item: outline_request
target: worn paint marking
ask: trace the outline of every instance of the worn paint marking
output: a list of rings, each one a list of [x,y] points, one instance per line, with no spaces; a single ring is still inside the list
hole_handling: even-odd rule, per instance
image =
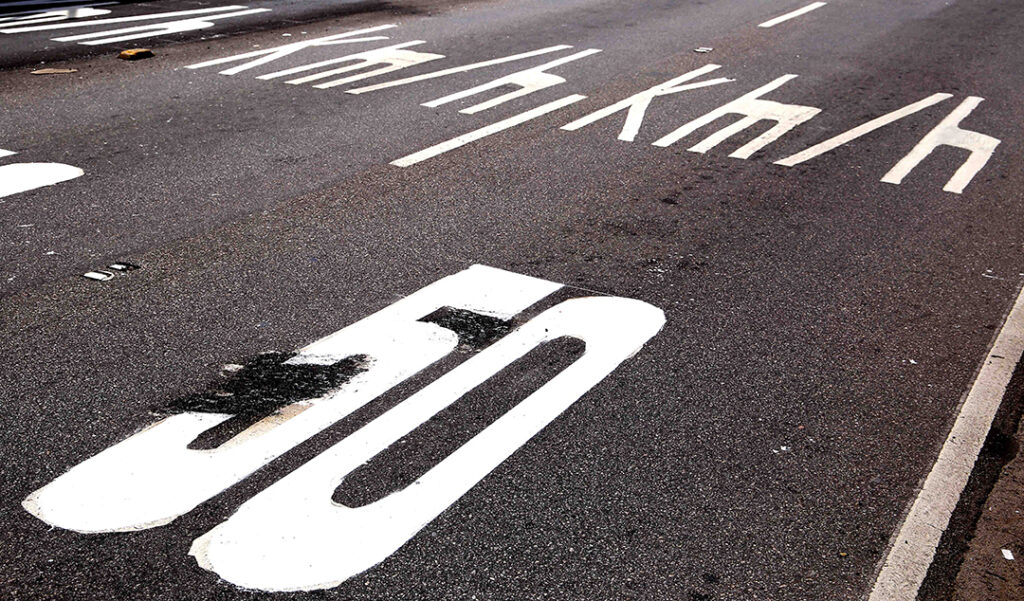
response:
[[[648,304],[630,299],[591,297],[568,300],[548,310],[478,354],[243,504],[232,517],[195,541],[191,550],[200,565],[239,586],[268,591],[289,591],[331,588],[385,560],[629,357],[635,353],[664,326],[664,313]],[[581,357],[406,488],[370,504],[355,509],[333,502],[332,495],[345,477],[497,373],[543,343],[564,337],[584,340],[587,348]]]

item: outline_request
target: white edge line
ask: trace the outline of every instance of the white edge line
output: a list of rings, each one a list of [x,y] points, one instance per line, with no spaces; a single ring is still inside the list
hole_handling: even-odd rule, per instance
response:
[[[964,400],[954,423],[933,466],[891,544],[867,601],[914,601],[935,555],[936,549],[963,492],[1024,349],[1024,291],[1018,290],[1017,297]]]
[[[826,5],[826,2],[815,2],[802,8],[769,20],[758,25],[761,28],[769,28],[783,22],[802,15],[822,7]]]

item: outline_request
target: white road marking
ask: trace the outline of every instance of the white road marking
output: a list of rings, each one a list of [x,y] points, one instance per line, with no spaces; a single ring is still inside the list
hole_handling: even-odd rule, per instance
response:
[[[906,106],[876,118],[795,154],[775,162],[776,165],[793,166],[819,156],[889,124],[952,97],[952,94],[938,93]]]
[[[821,112],[820,108],[785,104],[759,98],[798,76],[791,74],[787,74],[692,121],[654,142],[655,146],[666,147],[706,125],[728,114],[742,114],[744,118],[718,131],[687,150],[692,152],[705,153],[730,137],[762,120],[775,120],[777,124],[728,156],[735,158],[746,159],[773,142],[792,129]]]
[[[243,504],[229,519],[194,541],[190,552],[199,564],[240,587],[268,591],[293,591],[331,588],[385,560],[524,445],[627,359],[637,353],[665,324],[664,312],[644,302],[622,298],[589,297],[569,300],[551,308],[448,373]],[[543,343],[567,336],[584,341],[587,349],[580,358],[401,491],[363,507],[353,508],[332,502],[332,494],[346,476],[496,374]]]
[[[450,330],[418,320],[446,305],[508,319],[562,287],[558,284],[483,266],[475,266],[440,280],[358,322],[317,341],[299,351],[288,363],[329,365],[351,356],[368,355],[371,361],[369,368],[332,393],[285,407],[281,412],[262,420],[214,450],[191,450],[186,447],[201,433],[231,418],[230,414],[182,413],[162,420],[76,466],[24,500],[24,508],[47,524],[80,532],[135,531],[169,523],[337,421],[453,351],[458,345],[458,336]]]
[[[441,54],[419,52],[402,49],[403,47],[424,43],[424,41],[415,41],[389,47],[371,50],[346,57],[346,60],[357,60],[357,64],[326,71],[288,81],[289,84],[301,84],[365,68],[375,64],[384,65],[380,68],[362,72],[349,76],[336,79],[312,86],[318,89],[326,89],[365,79],[383,75],[405,68],[444,58]]]
[[[923,486],[901,526],[872,589],[869,601],[914,601],[933,559],[937,547],[969,478],[1012,376],[1024,350],[1024,294],[1018,293],[1015,303],[998,334],[960,409],[955,422]]]
[[[371,33],[396,27],[393,23],[379,26],[346,32],[329,36],[291,43],[274,48],[259,50],[223,58],[215,59],[192,65],[186,67],[190,69],[198,69],[258,57],[263,57],[219,72],[223,75],[233,75],[280,59],[307,48],[332,46],[341,44],[383,40],[390,39],[386,36],[374,36],[365,38],[351,39],[355,36]]]
[[[516,61],[566,49],[573,48],[569,45],[557,45],[532,51],[460,66],[420,75],[344,91],[350,94],[360,94],[387,88],[394,87],[441,77],[454,74],[466,72],[499,64]]]
[[[26,6],[51,5],[60,5],[81,2],[81,0],[21,0],[23,1],[7,2],[0,3],[0,8],[4,8]]]
[[[58,10],[52,10],[40,9],[8,14],[0,16],[0,25],[12,25],[19,26],[74,19],[85,18],[110,14],[112,10],[95,8],[99,6],[106,6],[116,4],[115,1],[95,4],[80,5]]]
[[[512,100],[552,86],[559,85],[566,81],[563,77],[545,72],[549,69],[602,52],[598,49],[588,49],[547,63],[498,78],[490,82],[425,103],[421,106],[433,108],[487,91],[505,86],[517,86],[521,88],[459,111],[464,114],[474,114]]]
[[[15,152],[2,149],[0,149],[0,158],[11,156],[12,156],[18,153]]]
[[[8,28],[0,29],[1,33],[15,33],[52,30],[81,27],[87,27],[130,22],[196,15],[208,15],[214,13],[246,9],[246,6],[232,5],[220,7],[169,12],[103,19],[71,23],[62,23],[16,28]]]
[[[946,145],[970,151],[970,155],[943,188],[944,191],[960,194],[973,178],[986,164],[1001,141],[991,136],[959,128],[959,123],[965,118],[982,102],[983,98],[972,96],[966,99],[921,140],[921,141],[880,180],[887,183],[900,184],[907,175],[938,146]]]
[[[69,165],[57,163],[17,163],[0,166],[0,197],[4,197],[18,193],[52,185],[73,179],[85,175],[83,170]],[[8,156],[13,153],[3,150],[1,156]]]
[[[813,2],[813,3],[800,9],[793,11],[759,24],[759,27],[764,28],[769,28],[783,22],[805,14],[822,7],[826,5],[826,2]]]
[[[54,38],[54,41],[65,42],[79,42],[84,45],[95,45],[115,43],[149,37],[194,31],[215,26],[213,21],[223,19],[238,17],[267,12],[272,9],[260,8],[262,9],[249,9],[240,11],[197,18],[142,25],[133,27]]]
[[[734,81],[733,79],[721,78],[684,85],[678,85],[683,82],[691,80],[718,69],[720,65],[710,64],[657,85],[649,89],[562,126],[561,130],[574,131],[621,111],[628,110],[626,119],[617,139],[624,141],[633,142],[638,133],[648,108],[652,100],[657,97]]]
[[[543,105],[498,122],[460,136],[391,162],[390,164],[401,167],[407,167],[455,149],[498,132],[502,131],[557,110],[586,98],[587,96],[576,94]]]
[[[353,54],[290,68],[256,77],[261,80],[270,80],[345,62],[360,61],[360,64],[347,67],[343,70],[335,70],[318,74],[306,81],[329,77],[335,74],[363,68],[372,63],[377,56],[387,56],[389,52],[425,43],[422,39],[393,45]],[[306,83],[298,79],[287,83]],[[443,55],[432,55],[439,57]]]

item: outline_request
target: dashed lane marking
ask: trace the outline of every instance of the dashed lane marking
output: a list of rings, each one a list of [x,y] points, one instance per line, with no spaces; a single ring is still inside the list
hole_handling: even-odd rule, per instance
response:
[[[770,28],[783,22],[805,14],[822,7],[826,5],[826,2],[815,2],[802,8],[780,16],[759,24],[759,28]]]

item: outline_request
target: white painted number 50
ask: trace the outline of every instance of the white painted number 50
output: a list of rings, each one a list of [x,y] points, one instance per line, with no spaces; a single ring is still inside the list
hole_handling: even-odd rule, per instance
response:
[[[665,323],[662,311],[641,301],[611,297],[586,297],[565,301],[537,316],[246,502],[229,519],[195,541],[190,552],[203,567],[240,586],[273,592],[330,588],[386,559],[655,335]],[[24,508],[49,524],[82,532],[128,531],[168,523],[451,352],[459,341],[453,331],[418,320],[444,306],[508,319],[562,287],[557,284],[479,265],[437,282],[359,322],[303,348],[288,363],[332,364],[357,354],[370,357],[368,369],[334,391],[264,419],[214,450],[192,450],[186,446],[204,431],[228,419],[230,415],[189,413],[169,417],[82,463],[25,499]],[[577,338],[587,345],[581,357],[403,490],[356,509],[335,503],[331,496],[347,475],[540,344],[563,337]]]

